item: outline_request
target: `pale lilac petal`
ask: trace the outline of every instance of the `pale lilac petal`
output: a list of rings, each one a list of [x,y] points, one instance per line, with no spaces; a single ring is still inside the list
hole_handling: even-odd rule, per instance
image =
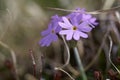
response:
[[[52,40],[50,39],[46,41],[48,43],[46,45],[47,47],[50,46],[51,42],[52,44]]]
[[[80,38],[80,32],[79,31],[75,31],[73,37],[75,40],[79,40]]]
[[[49,34],[50,32],[50,30],[48,29],[41,32],[42,37],[43,36],[45,36]]]
[[[83,21],[90,19],[92,16],[88,14],[83,14]]]
[[[55,40],[53,40],[55,36],[58,36],[51,33],[46,40],[46,46],[48,46]]]
[[[94,22],[93,26],[94,24],[96,27],[99,23],[98,22]]]
[[[52,40],[53,41],[57,41],[58,40],[58,36],[56,34],[52,34],[52,38],[51,36]]]
[[[71,29],[71,32],[66,35],[66,40],[71,40],[73,35],[73,31]]]
[[[58,39],[57,35],[56,34],[52,34],[52,33],[48,35],[40,40],[39,43],[41,46],[49,46],[53,41],[57,41]]]
[[[84,23],[81,23],[78,27],[79,30],[85,32],[90,32],[92,30],[92,26],[91,28],[86,22],[82,22]]]
[[[93,24],[89,23],[89,24],[92,28],[96,28],[95,27]]]
[[[71,33],[72,30],[63,30],[58,33],[61,35],[63,35]]]
[[[66,24],[70,27],[74,26],[70,23],[70,22],[66,17],[62,17],[63,20],[65,24]]]
[[[61,32],[62,28],[58,25],[56,29],[55,30],[56,33],[59,33],[60,30]]]
[[[82,19],[82,15],[78,15],[76,19],[77,19],[77,23],[79,24],[79,23]]]
[[[46,42],[46,41],[49,37],[49,35],[41,39],[39,43],[41,44],[45,42]]]
[[[98,25],[97,21],[96,23],[96,18],[92,18],[89,20],[91,24],[96,25]]]
[[[75,12],[69,14],[65,17],[69,18],[69,19],[74,17],[75,16]]]
[[[41,44],[42,48],[43,46],[47,46],[47,47],[51,44],[52,40],[50,38],[49,40],[47,39],[42,43]]]
[[[57,15],[53,16],[49,25],[48,24],[48,29],[42,32],[41,33],[42,36],[44,36],[44,38],[42,38],[39,42],[40,45],[43,46],[49,46],[53,41],[57,41],[58,40],[58,36],[55,34],[58,33],[61,29],[61,28],[58,24],[58,22],[62,21],[62,18]],[[52,31],[53,30],[56,32],[52,33]]]
[[[90,21],[92,23],[94,23],[96,20],[96,18],[91,18]]]
[[[48,46],[47,47],[51,44],[52,41],[47,39],[47,40],[42,43],[41,44],[42,48],[44,46]]]
[[[48,29],[49,30],[50,30],[54,28],[55,26],[52,25],[56,22],[53,23],[52,20],[50,24],[49,22]]]
[[[53,20],[59,20],[59,16],[57,15],[55,15],[50,18]]]
[[[71,27],[64,23],[60,22],[58,22],[59,26],[61,26],[61,27],[66,29],[70,29]]]
[[[45,30],[41,32],[41,35],[44,36],[48,35],[51,31],[53,26],[52,27],[52,23],[51,22],[48,26],[48,29]]]
[[[53,22],[52,27],[53,25],[53,29],[54,28],[58,26],[58,22]]]
[[[44,38],[40,40],[39,43],[42,47],[47,45],[49,43],[45,42],[47,41],[47,38]]]
[[[52,36],[49,35],[45,37],[40,40],[39,43],[41,46],[46,46],[50,44],[52,42],[50,38]]]
[[[80,32],[79,31],[80,36],[84,38],[88,38],[88,35],[86,33]]]
[[[88,26],[85,26],[81,28],[81,31],[85,32],[89,32],[93,29],[92,28]]]
[[[86,14],[84,17],[84,18],[89,19],[93,16],[89,14]]]
[[[77,20],[77,16],[74,16],[71,20],[70,18],[71,23],[76,26],[80,23],[77,23],[80,21]]]
[[[82,14],[78,13],[78,16],[77,13],[73,13],[75,14],[74,17],[70,18],[69,17],[69,21],[70,21],[72,25],[77,26],[79,24],[82,19]]]

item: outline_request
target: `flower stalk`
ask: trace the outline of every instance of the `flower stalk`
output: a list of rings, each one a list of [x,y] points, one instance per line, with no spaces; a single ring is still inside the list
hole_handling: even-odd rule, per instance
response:
[[[77,47],[74,47],[74,52],[75,58],[77,62],[77,64],[79,68],[81,75],[83,79],[83,80],[87,80],[87,77],[84,70],[81,59],[80,60],[79,53]]]

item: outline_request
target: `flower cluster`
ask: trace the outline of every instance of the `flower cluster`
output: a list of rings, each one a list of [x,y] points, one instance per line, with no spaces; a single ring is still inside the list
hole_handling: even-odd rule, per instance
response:
[[[73,40],[71,39],[78,41],[76,40],[80,40],[81,36],[83,38],[88,38],[88,34],[87,33],[91,31],[98,23],[96,22],[96,18],[91,15],[86,13],[84,9],[78,9],[80,8],[76,9],[76,12],[73,12],[65,16],[63,16],[59,17],[58,15],[52,16],[50,24],[48,25],[48,29],[42,32],[41,35],[45,37],[43,38],[39,41],[39,44],[42,46],[48,46],[52,43],[50,42],[57,41],[58,39],[58,35],[64,35],[66,36],[66,40]]]

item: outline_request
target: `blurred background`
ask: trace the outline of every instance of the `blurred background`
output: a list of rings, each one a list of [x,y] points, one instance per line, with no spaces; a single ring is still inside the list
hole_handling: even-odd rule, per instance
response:
[[[85,68],[86,73],[88,77],[88,80],[106,80],[104,79],[108,78],[111,80],[120,80],[120,75],[119,77],[118,73],[110,63],[108,59],[109,43],[109,41],[107,37],[109,34],[112,38],[113,42],[112,53],[111,52],[112,58],[112,60],[117,67],[120,68],[120,56],[119,58],[120,52],[120,15],[119,8],[115,9],[112,9],[111,8],[115,7],[120,6],[120,0],[0,0],[0,80],[70,80],[70,79],[66,74],[59,71],[55,71],[54,68],[55,66],[59,66],[65,63],[63,59],[66,59],[66,50],[64,49],[64,45],[62,45],[61,41],[56,42],[54,43],[49,47],[41,47],[38,43],[41,38],[40,32],[46,29],[50,20],[50,17],[55,14],[62,15],[68,14],[69,12],[62,11],[51,9],[48,8],[48,7],[65,9],[72,10],[79,7],[81,8],[85,8],[89,12],[93,12],[97,10],[99,10],[110,9],[109,11],[108,12],[104,12],[104,11],[98,14],[93,14],[95,15],[92,15],[97,17],[97,22],[99,22],[99,25],[90,33],[89,34],[89,38],[87,39],[82,39],[78,42],[78,46],[77,44],[79,51],[81,59],[82,57],[82,62]],[[73,76],[76,80],[80,80],[81,78],[73,54],[72,55],[73,51],[71,48],[71,58],[70,63],[65,70]],[[32,61],[31,55],[33,55],[35,59],[36,64],[34,67],[33,63],[33,59]]]

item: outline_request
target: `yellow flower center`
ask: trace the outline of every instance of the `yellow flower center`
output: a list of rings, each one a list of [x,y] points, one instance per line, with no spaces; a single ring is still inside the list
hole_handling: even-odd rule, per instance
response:
[[[77,27],[75,26],[74,25],[73,30],[77,30]]]

